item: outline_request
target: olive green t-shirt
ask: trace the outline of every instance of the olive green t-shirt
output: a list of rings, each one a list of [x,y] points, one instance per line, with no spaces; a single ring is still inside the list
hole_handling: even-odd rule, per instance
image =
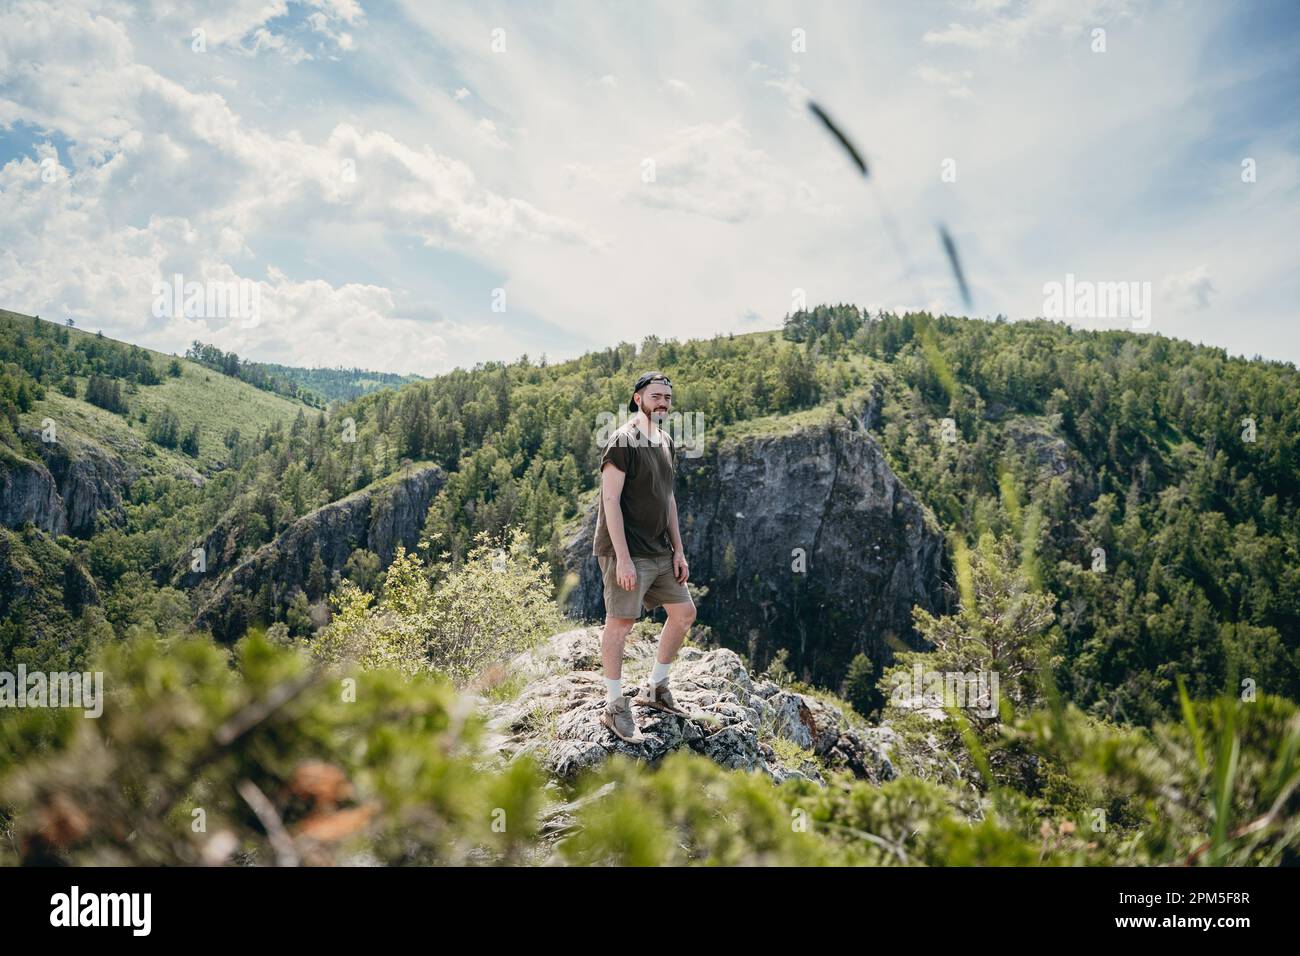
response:
[[[648,557],[671,554],[673,550],[669,533],[669,502],[673,493],[675,470],[673,460],[676,450],[665,429],[658,430],[658,444],[651,443],[635,420],[613,434],[603,451],[599,470],[603,473],[606,463],[612,463],[626,474],[620,501],[629,556]],[[604,512],[604,502],[601,496],[593,545],[594,555],[616,555]]]

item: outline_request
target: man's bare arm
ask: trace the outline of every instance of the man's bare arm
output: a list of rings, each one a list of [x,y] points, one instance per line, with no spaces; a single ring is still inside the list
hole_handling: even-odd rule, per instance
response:
[[[669,516],[668,529],[672,545],[675,552],[682,555],[684,551],[679,529],[678,512],[675,497],[675,493],[670,495],[668,509]]]
[[[689,577],[689,564],[686,559],[679,529],[678,512],[675,498],[675,494],[671,494],[669,500],[669,532],[674,552],[674,575],[680,584],[685,584]]]
[[[625,473],[615,465],[607,463],[602,470],[601,483],[601,492],[607,529],[618,560],[629,560],[630,555],[627,543],[621,506],[621,496],[625,480]]]
[[[627,543],[621,506],[621,495],[625,480],[625,473],[611,462],[602,467],[601,482],[601,494],[604,513],[611,542],[615,550],[616,562],[616,584],[626,590],[632,590],[636,585],[637,580],[635,567],[631,559]]]

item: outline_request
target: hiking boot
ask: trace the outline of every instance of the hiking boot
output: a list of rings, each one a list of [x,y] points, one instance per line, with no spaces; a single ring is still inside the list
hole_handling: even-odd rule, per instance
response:
[[[639,744],[644,742],[645,738],[638,730],[631,706],[626,696],[620,694],[617,698],[606,703],[601,719],[601,723],[621,739],[628,743]]]
[[[648,677],[641,687],[636,700],[638,704],[685,717],[690,716],[687,712],[679,707],[672,696],[667,677],[664,681],[652,686]]]

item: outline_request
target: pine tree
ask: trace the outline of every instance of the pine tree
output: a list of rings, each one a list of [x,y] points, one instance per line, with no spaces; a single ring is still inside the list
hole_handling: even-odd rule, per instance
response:
[[[198,424],[194,423],[186,433],[184,437],[181,441],[181,449],[190,456],[197,458],[199,455],[200,443],[200,433]]]

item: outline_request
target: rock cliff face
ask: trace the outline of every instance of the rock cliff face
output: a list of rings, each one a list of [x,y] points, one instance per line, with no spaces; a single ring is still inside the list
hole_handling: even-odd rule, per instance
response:
[[[775,781],[798,777],[823,782],[822,770],[847,770],[857,777],[879,783],[897,776],[889,754],[897,739],[891,727],[870,727],[859,717],[816,698],[786,690],[769,680],[752,680],[735,651],[684,646],[670,676],[675,700],[692,715],[689,719],[633,705],[644,743],[633,745],[621,740],[599,722],[607,693],[600,671],[600,627],[586,627],[559,634],[511,661],[508,674],[525,676],[525,690],[514,700],[485,707],[490,748],[508,761],[528,753],[552,774],[567,778],[597,766],[615,752],[654,764],[671,751],[686,747],[731,769],[763,772]],[[625,642],[624,685],[630,696],[653,666],[657,640],[634,634]]]
[[[306,514],[221,578],[202,600],[194,625],[210,629],[218,639],[229,639],[240,634],[249,621],[250,605],[264,586],[269,586],[271,599],[279,607],[285,607],[299,590],[307,591],[312,563],[318,555],[328,576],[341,571],[354,551],[364,548],[377,554],[385,567],[391,561],[399,544],[411,550],[416,545],[430,504],[445,480],[445,473],[436,464],[413,468],[408,475],[395,476]],[[179,577],[178,586],[201,588],[202,575],[191,573]]]
[[[67,534],[67,518],[56,482],[46,467],[42,464],[14,456],[6,455],[0,463],[0,524],[10,528],[17,528],[27,522],[52,535]]]
[[[119,458],[93,445],[86,444],[73,449],[63,444],[49,446],[45,461],[58,485],[67,518],[68,532],[74,536],[87,537],[94,532],[101,515],[108,524],[119,525],[126,519],[121,495],[135,477]]]
[[[723,643],[765,665],[779,648],[789,649],[789,668],[824,686],[838,686],[856,652],[865,652],[878,663],[887,658],[895,639],[920,647],[910,623],[914,604],[935,612],[944,610],[943,538],[933,519],[891,472],[876,441],[855,421],[808,427],[790,434],[726,441],[699,458],[679,460],[676,493],[681,531],[693,582],[709,588],[699,607],[698,623],[707,624]],[[580,576],[567,610],[579,620],[604,620],[603,596],[598,564],[591,554],[597,503],[594,493],[565,538],[565,564]]]
[[[101,519],[111,525],[119,525],[124,519],[122,494],[135,476],[118,457],[92,444],[60,442],[40,445],[41,461],[6,455],[0,475],[0,522],[9,527],[16,527],[28,521],[51,535],[68,534],[86,538],[93,533]]]

